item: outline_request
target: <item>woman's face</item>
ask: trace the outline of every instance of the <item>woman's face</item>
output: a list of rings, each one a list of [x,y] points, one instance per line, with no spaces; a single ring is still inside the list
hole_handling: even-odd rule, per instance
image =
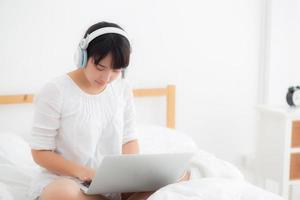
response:
[[[101,89],[105,88],[105,87],[119,76],[122,70],[120,69],[112,69],[112,57],[110,53],[108,55],[101,60],[100,61],[98,65],[94,64],[94,60],[91,56],[88,60],[87,65],[84,69],[84,72],[92,88],[97,89]]]

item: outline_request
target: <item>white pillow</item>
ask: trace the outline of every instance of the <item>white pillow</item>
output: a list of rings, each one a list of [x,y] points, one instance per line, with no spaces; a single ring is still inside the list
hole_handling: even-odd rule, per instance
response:
[[[0,164],[0,182],[4,184],[9,192],[11,193],[15,200],[25,200],[29,189],[29,185],[35,173],[37,173],[38,168],[27,167],[23,167],[15,165],[7,164]]]
[[[219,159],[212,154],[209,153],[201,150],[199,150],[190,161],[189,167],[192,173],[191,179],[195,179],[207,177],[216,177],[229,179],[242,180],[244,179],[244,177],[240,170],[232,164],[224,160]]]
[[[158,153],[191,152],[196,152],[198,148],[193,140],[187,135],[177,130],[164,127],[160,126],[139,124],[137,127],[137,133],[139,138],[140,152],[144,154]]]
[[[13,198],[17,200],[20,199],[24,199],[29,189],[29,184],[31,181],[33,176],[39,169],[33,160],[31,153],[31,149],[28,143],[20,136],[13,133],[6,132],[0,134],[0,182],[4,184],[7,190],[12,194]],[[1,200],[1,194],[0,197]]]
[[[5,132],[7,133],[1,133],[0,136],[0,164],[7,164],[20,166],[27,167],[31,167],[36,166],[36,165],[31,155],[31,149],[28,143],[20,136],[13,133]]]
[[[199,149],[191,137],[181,132],[174,129],[171,129],[160,126],[150,125],[141,125],[141,124],[137,126],[137,132],[139,136],[140,152],[145,154],[158,153],[190,152],[195,153],[189,164],[189,168],[192,173],[191,179],[197,179],[207,177],[220,177],[230,179],[235,179],[239,180],[244,178],[242,174],[239,169],[230,163],[226,161],[217,158],[212,154],[205,151]]]

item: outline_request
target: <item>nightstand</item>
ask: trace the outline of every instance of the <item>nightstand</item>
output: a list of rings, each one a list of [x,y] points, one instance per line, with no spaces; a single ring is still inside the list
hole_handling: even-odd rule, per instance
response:
[[[259,128],[257,138],[255,173],[264,180],[265,189],[269,189],[270,185],[272,185],[272,191],[282,196],[287,199],[290,199],[293,186],[300,184],[300,108],[279,107],[265,106],[258,106],[259,114],[259,121],[258,126]]]

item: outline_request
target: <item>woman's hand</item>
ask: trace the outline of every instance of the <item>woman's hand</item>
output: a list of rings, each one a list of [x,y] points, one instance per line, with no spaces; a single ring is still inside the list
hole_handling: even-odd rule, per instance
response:
[[[187,181],[190,180],[191,172],[189,171],[185,171],[183,175],[181,176],[177,182]]]
[[[91,181],[95,175],[96,174],[95,170],[92,169],[88,167],[84,166],[79,166],[75,173],[76,178],[77,178],[82,181],[84,182],[87,181]]]

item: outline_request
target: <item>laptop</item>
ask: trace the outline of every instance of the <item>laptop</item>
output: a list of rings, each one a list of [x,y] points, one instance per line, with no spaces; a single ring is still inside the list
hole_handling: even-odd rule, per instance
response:
[[[130,192],[139,192],[154,191],[169,184],[177,182],[184,174],[184,173],[187,168],[188,162],[194,154],[192,153],[167,153],[163,154],[142,154],[110,155],[104,157],[100,165],[96,171],[96,174],[90,183],[86,182],[82,183],[81,188],[84,193],[92,195],[93,194],[112,193],[117,192],[123,193]]]

